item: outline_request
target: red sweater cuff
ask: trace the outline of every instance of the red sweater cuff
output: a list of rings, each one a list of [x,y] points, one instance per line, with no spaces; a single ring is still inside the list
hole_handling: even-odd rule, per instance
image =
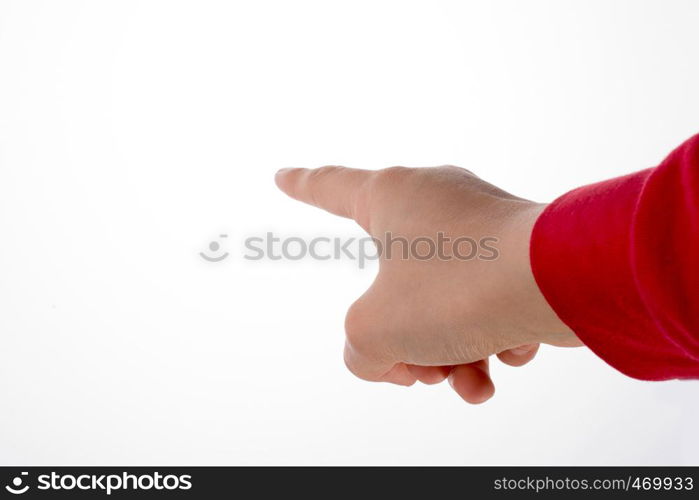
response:
[[[544,296],[563,322],[568,325],[589,348],[613,367],[632,377],[649,380],[699,377],[699,364],[665,334],[647,308],[638,290],[637,277],[638,269],[634,268],[632,250],[633,225],[639,198],[653,168],[622,177],[579,188],[560,197],[547,207],[536,222],[531,239],[531,264],[536,281]]]

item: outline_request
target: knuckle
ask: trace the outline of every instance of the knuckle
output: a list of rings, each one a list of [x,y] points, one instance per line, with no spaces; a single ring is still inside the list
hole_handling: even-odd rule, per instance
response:
[[[440,166],[431,167],[431,170],[433,170],[448,177],[453,178],[456,176],[463,177],[475,177],[475,174],[469,170],[465,168],[458,166],[449,164],[439,165]]]
[[[470,174],[470,171],[462,167],[450,164],[445,164],[438,167],[436,167],[444,170],[448,170],[458,172],[469,172]]]
[[[375,171],[372,181],[372,188],[382,191],[391,190],[404,184],[406,181],[417,169],[400,166],[395,166]]]
[[[352,351],[350,345],[346,344],[344,349],[344,353],[343,357],[345,366],[352,374],[359,378],[362,378],[362,373],[359,369],[354,360],[352,356]]]
[[[380,380],[386,371],[387,362],[393,359],[387,349],[385,336],[381,324],[375,324],[376,321],[381,321],[381,316],[377,315],[378,305],[375,298],[368,299],[365,294],[352,304],[346,314],[345,323],[346,337],[344,351],[344,361],[349,371],[354,375],[364,380],[375,381]]]
[[[332,174],[334,167],[329,167],[327,166],[314,169],[308,171],[305,181],[305,187],[308,199],[312,204],[316,205],[319,203],[322,191],[322,186],[328,175]]]
[[[368,324],[365,308],[362,302],[358,301],[351,305],[347,312],[345,319],[345,327],[346,339],[348,348],[360,352],[364,352],[369,348],[367,340],[368,340],[370,327]]]
[[[377,171],[377,178],[385,180],[396,180],[404,178],[410,174],[414,169],[402,166],[394,166]]]
[[[394,166],[383,169],[383,171],[394,175],[399,175],[404,174],[412,170],[411,168],[403,166]]]
[[[437,167],[443,171],[462,176],[467,176],[473,178],[479,178],[476,174],[470,170],[463,167],[452,165],[445,165]]]
[[[380,379],[380,375],[372,363],[357,353],[356,349],[351,346],[349,342],[345,342],[344,355],[343,357],[345,365],[349,372],[358,378],[368,381],[376,381]]]
[[[327,165],[329,166],[324,166],[310,170],[309,174],[309,178],[313,180],[318,180],[323,179],[328,176],[336,173],[344,167],[332,165]]]

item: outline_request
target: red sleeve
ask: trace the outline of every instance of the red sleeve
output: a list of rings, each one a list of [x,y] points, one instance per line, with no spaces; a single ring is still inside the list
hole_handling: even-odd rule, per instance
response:
[[[672,152],[658,167],[576,189],[559,198],[546,208],[535,224],[531,241],[531,262],[535,278],[543,294],[558,315],[590,349],[612,366],[632,377],[649,380],[680,378],[699,378],[699,134]]]

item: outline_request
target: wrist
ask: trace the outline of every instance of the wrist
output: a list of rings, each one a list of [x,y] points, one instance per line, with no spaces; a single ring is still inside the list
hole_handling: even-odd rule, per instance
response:
[[[559,317],[546,299],[538,286],[533,273],[531,259],[531,241],[533,230],[537,220],[548,204],[530,203],[519,211],[511,220],[511,227],[517,247],[514,253],[516,260],[515,268],[516,278],[523,292],[522,299],[528,309],[525,319],[524,326],[529,341],[549,344],[559,346],[578,346],[582,344],[575,334]]]

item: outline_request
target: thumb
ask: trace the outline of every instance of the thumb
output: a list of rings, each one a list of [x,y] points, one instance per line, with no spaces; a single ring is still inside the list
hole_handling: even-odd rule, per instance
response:
[[[367,182],[370,178],[372,171],[335,166],[328,166],[315,169],[295,168],[279,170],[274,178],[278,187],[289,196],[300,201],[316,206],[336,215],[353,219],[357,219],[357,208],[361,199],[365,195]]]

